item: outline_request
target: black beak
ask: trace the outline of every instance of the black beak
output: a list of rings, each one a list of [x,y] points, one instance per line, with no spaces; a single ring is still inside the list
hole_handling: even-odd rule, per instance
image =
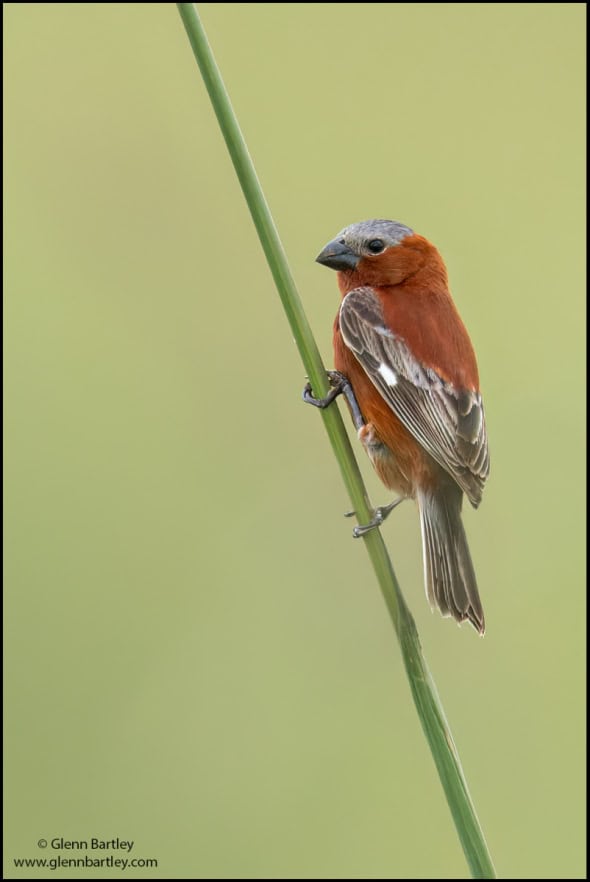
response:
[[[360,259],[359,255],[355,254],[352,250],[341,241],[337,240],[330,241],[316,258],[316,262],[333,269],[342,271],[355,269]]]

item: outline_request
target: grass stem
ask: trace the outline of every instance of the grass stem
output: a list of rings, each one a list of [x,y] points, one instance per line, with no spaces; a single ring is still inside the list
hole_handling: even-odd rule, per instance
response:
[[[495,879],[493,864],[470,796],[457,751],[435,686],[423,654],[414,621],[404,599],[380,532],[376,528],[363,538],[397,635],[417,712],[430,747],[472,876],[477,879]],[[178,8],[235,169],[307,374],[317,397],[325,395],[328,389],[325,369],[292,277],[281,242],[204,30],[195,3],[178,3]],[[320,412],[353,507],[361,524],[371,519],[372,508],[338,408],[332,406]]]

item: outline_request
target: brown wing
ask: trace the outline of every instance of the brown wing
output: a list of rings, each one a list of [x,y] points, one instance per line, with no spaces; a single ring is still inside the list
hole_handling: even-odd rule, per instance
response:
[[[455,480],[476,507],[481,500],[483,487],[489,473],[489,458],[484,411],[480,393],[457,388],[442,379],[434,370],[419,363],[414,357],[404,340],[386,327],[380,301],[371,288],[362,287],[352,291],[343,299],[339,316],[340,329],[344,342],[354,354],[373,383],[395,414],[423,447]]]

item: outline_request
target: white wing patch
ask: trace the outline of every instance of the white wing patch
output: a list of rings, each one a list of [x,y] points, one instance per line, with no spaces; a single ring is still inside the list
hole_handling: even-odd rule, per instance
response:
[[[380,363],[378,370],[379,374],[383,377],[388,386],[392,387],[397,386],[398,378],[395,372],[385,363]]]

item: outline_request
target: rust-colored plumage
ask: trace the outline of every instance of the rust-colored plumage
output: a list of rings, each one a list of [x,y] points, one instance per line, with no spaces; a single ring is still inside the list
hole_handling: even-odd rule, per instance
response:
[[[417,500],[421,516],[426,588],[430,603],[458,621],[469,620],[481,634],[484,630],[484,616],[460,514],[463,491],[477,507],[489,472],[487,437],[476,359],[470,339],[449,293],[446,269],[439,253],[429,241],[398,222],[377,220],[347,226],[320,254],[317,261],[337,270],[342,303],[334,325],[334,367],[349,379],[364,422],[358,434],[381,480],[389,488]]]

